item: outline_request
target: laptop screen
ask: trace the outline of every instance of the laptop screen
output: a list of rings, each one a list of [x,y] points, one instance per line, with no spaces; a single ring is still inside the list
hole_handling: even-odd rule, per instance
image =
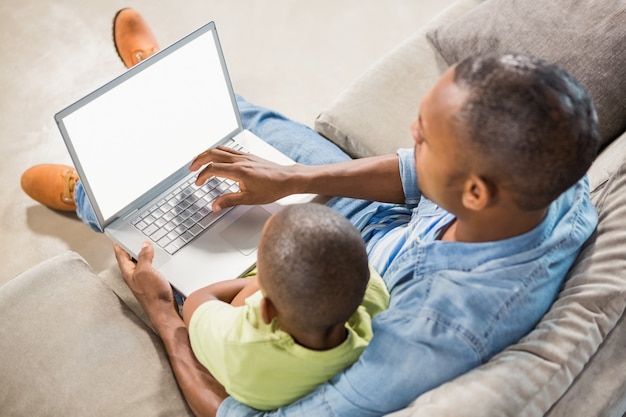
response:
[[[213,23],[211,23],[136,66],[121,76],[61,112],[55,116],[74,162],[102,225],[114,215],[190,162],[193,157],[240,129],[240,122]]]

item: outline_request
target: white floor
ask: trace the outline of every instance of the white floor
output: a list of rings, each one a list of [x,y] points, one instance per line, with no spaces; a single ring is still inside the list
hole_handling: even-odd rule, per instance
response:
[[[210,20],[216,20],[235,90],[251,101],[280,111],[298,121],[311,125],[316,115],[371,64],[454,0],[397,0],[385,2],[373,0],[319,0],[307,3],[290,0],[189,0],[180,7],[171,2],[105,0],[96,2],[72,0],[1,0],[0,7],[0,185],[3,197],[0,202],[0,284],[44,259],[69,250],[76,251],[86,258],[96,271],[114,264],[111,245],[106,237],[92,232],[75,217],[50,210],[34,202],[21,191],[19,181],[22,172],[36,163],[71,163],[53,120],[54,113],[124,71],[111,42],[111,21],[116,11],[123,7],[132,7],[142,12],[151,25],[161,45],[167,45]],[[128,167],[128,180],[132,181],[134,173]]]

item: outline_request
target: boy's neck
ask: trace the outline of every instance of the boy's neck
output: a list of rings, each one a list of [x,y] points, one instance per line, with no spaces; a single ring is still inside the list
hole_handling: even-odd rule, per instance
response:
[[[327,350],[338,346],[346,340],[348,334],[344,323],[335,326],[325,331],[320,331],[318,332],[309,330],[299,331],[290,331],[286,329],[282,329],[288,332],[300,346],[313,350]]]

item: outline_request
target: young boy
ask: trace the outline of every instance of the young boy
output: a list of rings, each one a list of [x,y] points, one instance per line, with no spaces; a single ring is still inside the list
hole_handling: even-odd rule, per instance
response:
[[[363,239],[354,226],[336,211],[320,204],[291,205],[270,218],[265,226],[258,251],[258,271],[256,277],[235,279],[211,285],[192,294],[185,302],[183,312],[194,354],[234,398],[254,408],[268,410],[288,404],[310,392],[319,384],[330,379],[338,372],[354,363],[372,337],[371,317],[387,308],[389,297],[382,279],[369,267]]]

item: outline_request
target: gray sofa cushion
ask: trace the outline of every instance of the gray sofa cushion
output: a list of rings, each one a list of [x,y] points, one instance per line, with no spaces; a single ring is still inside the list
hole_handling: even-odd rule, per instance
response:
[[[77,254],[69,252],[37,265],[0,287],[0,315],[3,321],[0,330],[0,414],[5,417],[14,416],[174,416],[192,415],[178,388],[160,340],[116,295]]]
[[[626,127],[626,66],[623,59],[626,54],[626,2],[618,0],[553,0],[549,1],[507,0],[488,0],[457,20],[433,29],[427,35],[449,65],[473,54],[487,51],[502,52],[519,52],[532,54],[556,63],[569,71],[585,86],[593,100],[599,116],[602,141],[605,145],[622,133]]]

